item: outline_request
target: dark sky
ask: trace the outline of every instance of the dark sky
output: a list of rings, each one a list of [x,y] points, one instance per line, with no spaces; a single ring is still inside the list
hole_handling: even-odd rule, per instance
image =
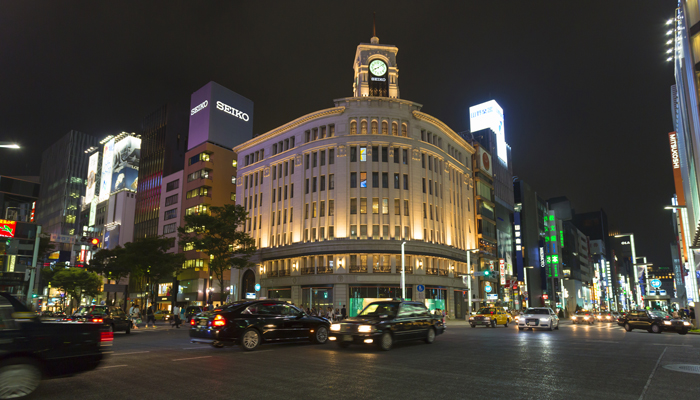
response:
[[[376,12],[379,42],[397,45],[401,98],[424,104],[423,111],[437,117],[457,131],[468,130],[468,107],[495,98],[504,110],[506,139],[512,148],[514,173],[529,183],[543,197],[568,196],[577,212],[605,209],[613,229],[635,233],[638,253],[657,265],[670,264],[669,242],[673,239],[669,212],[662,209],[674,192],[667,132],[673,130],[670,107],[670,86],[674,83],[672,63],[666,63],[666,21],[674,15],[675,0],[589,1],[343,1],[342,2],[234,1],[208,2],[176,1],[63,2],[0,1],[0,141],[18,141],[23,150],[2,150],[1,175],[38,175],[40,153],[72,128],[101,138],[122,131],[138,132],[141,118],[176,96],[187,96],[209,81],[215,81],[255,101],[255,133],[264,132],[310,112],[333,106],[332,99],[352,96],[352,62],[358,42],[370,42],[372,11]]]

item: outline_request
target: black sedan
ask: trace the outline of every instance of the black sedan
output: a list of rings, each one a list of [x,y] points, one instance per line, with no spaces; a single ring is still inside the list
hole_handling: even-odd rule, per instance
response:
[[[283,301],[266,300],[236,302],[209,312],[204,312],[196,315],[190,321],[190,337],[192,343],[206,343],[218,348],[238,344],[243,350],[252,351],[263,343],[298,341],[311,341],[315,343],[322,344],[327,342],[330,323],[326,318],[310,316],[298,308]]]
[[[443,333],[445,328],[442,318],[431,315],[429,311],[422,302],[392,301],[379,301],[371,303],[356,316],[332,325],[330,340],[337,342],[340,347],[347,347],[351,344],[376,344],[383,350],[390,350],[394,342],[409,340],[423,340],[428,344],[432,343],[437,335]]]
[[[93,306],[81,306],[70,316],[65,317],[63,321],[80,322],[85,322],[100,323],[106,325],[111,332],[122,331],[129,334],[132,326],[132,322],[127,316],[125,312],[118,307],[110,306],[95,305]]]
[[[691,328],[690,322],[678,319],[673,319],[668,313],[658,310],[634,310],[629,312],[624,316],[619,319],[618,323],[624,327],[626,331],[630,332],[634,329],[641,329],[646,330],[651,333],[661,333],[664,331],[670,331],[685,335]]]

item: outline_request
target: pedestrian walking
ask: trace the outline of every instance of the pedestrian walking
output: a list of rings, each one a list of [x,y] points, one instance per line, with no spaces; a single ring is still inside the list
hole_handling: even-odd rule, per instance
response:
[[[181,321],[180,316],[180,308],[175,305],[172,310],[173,318],[173,323],[176,328],[180,328]]]
[[[342,305],[341,308],[341,320],[344,320],[346,318],[347,312],[345,305]]]
[[[698,327],[697,321],[696,319],[696,315],[694,307],[691,306],[689,309],[689,319],[691,320],[691,324],[696,330]]]
[[[135,303],[132,303],[132,306],[129,311],[129,316],[131,320],[133,328],[134,329],[138,329],[138,325],[141,321],[141,315],[140,311],[138,307]]]
[[[153,324],[153,329],[155,329],[156,328],[155,317],[153,309],[153,305],[150,305],[147,309],[147,314],[146,312],[147,320],[145,328],[147,329],[149,327],[149,323],[152,322]]]

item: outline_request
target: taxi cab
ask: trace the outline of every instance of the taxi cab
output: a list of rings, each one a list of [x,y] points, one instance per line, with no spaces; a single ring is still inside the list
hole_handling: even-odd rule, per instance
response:
[[[506,312],[502,307],[493,306],[491,307],[483,307],[477,311],[476,315],[469,317],[469,322],[472,328],[474,328],[478,325],[482,325],[494,328],[498,325],[508,326],[508,324],[512,319],[511,315]]]

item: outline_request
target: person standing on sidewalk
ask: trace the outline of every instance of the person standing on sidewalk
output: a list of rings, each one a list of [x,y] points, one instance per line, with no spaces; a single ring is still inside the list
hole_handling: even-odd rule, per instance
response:
[[[172,311],[173,317],[174,325],[176,328],[180,328],[180,324],[181,324],[179,307],[175,306],[174,306]]]
[[[153,326],[154,330],[156,328],[155,319],[153,308],[153,305],[150,305],[147,309],[147,314],[146,312],[147,318],[146,324],[145,328],[148,328],[150,322],[153,322]]]
[[[345,305],[342,305],[341,310],[341,320],[342,320],[346,319],[347,311]]]
[[[138,324],[141,317],[140,311],[138,307],[134,302],[132,306],[129,311],[129,316],[131,320],[133,328],[134,329],[138,329]]]

